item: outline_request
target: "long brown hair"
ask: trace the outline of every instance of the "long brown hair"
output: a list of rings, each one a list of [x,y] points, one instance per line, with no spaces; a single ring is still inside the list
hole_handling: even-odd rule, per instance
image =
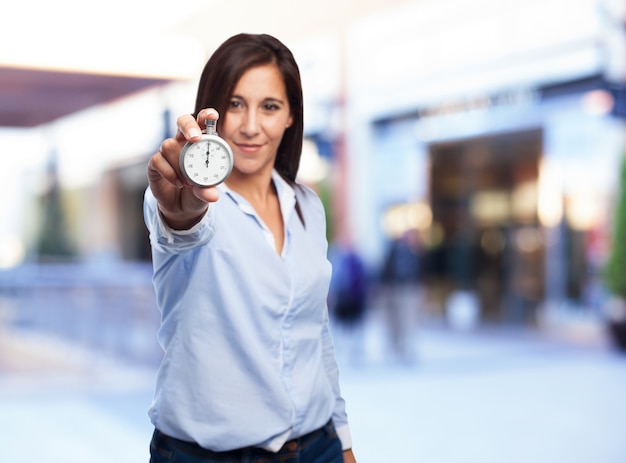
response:
[[[206,64],[200,78],[195,108],[195,116],[203,108],[211,107],[216,109],[223,118],[226,114],[232,93],[238,81],[246,71],[254,67],[274,63],[278,68],[283,78],[293,120],[292,124],[286,130],[279,146],[274,166],[278,173],[289,183],[294,185],[300,161],[303,138],[303,101],[301,81],[299,69],[291,51],[279,40],[267,34],[238,34],[225,41],[212,55]]]

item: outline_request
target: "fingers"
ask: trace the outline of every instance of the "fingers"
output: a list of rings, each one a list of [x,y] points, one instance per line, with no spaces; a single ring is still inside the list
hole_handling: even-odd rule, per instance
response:
[[[151,157],[148,167],[148,174],[149,180],[154,181],[164,179],[169,183],[176,186],[178,188],[182,188],[184,184],[180,173],[179,160],[180,152],[182,147],[179,142],[174,139],[167,139],[162,144],[157,153]]]
[[[203,128],[205,125],[204,121],[208,119],[213,120],[217,120],[219,119],[219,115],[217,111],[215,109],[211,108],[205,108],[198,112],[197,119],[199,125],[200,123]]]
[[[202,134],[202,131],[205,127],[205,120],[209,119],[216,120],[220,117],[218,113],[214,108],[206,108],[198,112],[197,119],[194,119],[192,115],[186,115],[180,116],[177,120],[177,124],[178,130],[177,139],[186,141],[195,142],[199,140]]]
[[[193,187],[192,190],[194,195],[199,199],[204,202],[209,203],[216,202],[219,198],[219,190],[215,187]]]
[[[148,167],[148,175],[151,185],[155,182],[161,182],[164,180],[178,188],[191,185],[184,177],[180,171],[180,166],[179,162],[181,150],[186,142],[194,142],[199,141],[207,119],[216,120],[220,117],[218,113],[214,108],[207,108],[200,111],[197,116],[197,120],[191,115],[183,115],[178,118],[177,123],[178,131],[175,138],[166,139],[162,144],[157,153],[150,159]],[[217,190],[214,192],[210,191],[199,194],[196,193],[197,198],[210,202],[216,201]]]

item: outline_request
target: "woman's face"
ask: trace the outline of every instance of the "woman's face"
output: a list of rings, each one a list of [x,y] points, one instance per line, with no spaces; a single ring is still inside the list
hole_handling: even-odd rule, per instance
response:
[[[293,120],[283,78],[277,66],[270,64],[252,68],[245,72],[235,86],[225,115],[223,115],[219,130],[219,135],[228,142],[233,151],[235,162],[235,170],[244,175],[251,175],[272,170],[278,147],[282,139],[284,131],[291,125]]]

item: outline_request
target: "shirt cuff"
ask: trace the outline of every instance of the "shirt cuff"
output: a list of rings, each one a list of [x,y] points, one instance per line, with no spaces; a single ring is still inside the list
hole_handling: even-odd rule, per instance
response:
[[[199,230],[209,213],[210,207],[209,207],[199,222],[189,229],[185,230],[177,230],[173,229],[167,225],[160,212],[157,208],[157,218],[162,237],[165,239],[168,244],[174,244],[174,236],[177,235],[181,236],[190,235],[195,233]]]
[[[349,425],[342,425],[344,426],[337,427],[336,430],[338,436],[341,442],[342,446],[342,450],[344,451],[348,450],[352,448],[352,443],[351,434],[350,430]]]

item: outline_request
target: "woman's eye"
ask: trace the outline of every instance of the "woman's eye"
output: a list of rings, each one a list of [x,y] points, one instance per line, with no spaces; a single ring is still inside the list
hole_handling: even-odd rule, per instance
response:
[[[233,108],[237,109],[242,107],[242,103],[236,100],[232,100],[230,103],[230,107]]]
[[[279,109],[278,105],[272,103],[268,103],[264,105],[264,109],[267,111],[275,111]]]

